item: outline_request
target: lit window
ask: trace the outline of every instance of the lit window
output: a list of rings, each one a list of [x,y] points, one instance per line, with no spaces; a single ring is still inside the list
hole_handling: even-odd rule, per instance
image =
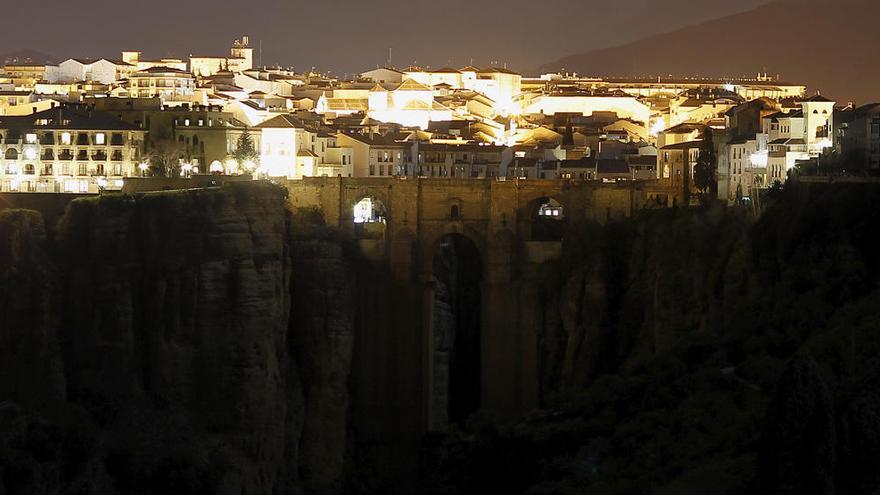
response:
[[[382,212],[381,204],[374,202],[373,199],[368,197],[363,199],[355,205],[353,211],[354,223],[359,224],[384,222],[384,216]]]
[[[26,134],[26,143],[31,144],[35,144],[37,141],[37,135],[34,133],[30,133]]]
[[[103,133],[97,133],[95,136],[95,144],[98,145],[104,145],[105,143],[105,134]]]

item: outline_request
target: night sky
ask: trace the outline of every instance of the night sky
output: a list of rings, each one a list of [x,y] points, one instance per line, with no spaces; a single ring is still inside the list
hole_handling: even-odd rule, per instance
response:
[[[78,0],[74,2],[49,1],[20,3],[4,12],[3,28],[0,32],[0,54],[26,48],[44,52],[57,57],[117,57],[122,49],[139,49],[151,58],[171,55],[185,57],[191,54],[225,54],[232,39],[248,33],[254,45],[263,40],[263,63],[289,65],[299,70],[315,67],[341,74],[360,71],[385,62],[389,47],[393,47],[392,62],[400,67],[414,63],[433,66],[499,63],[525,72],[566,55],[612,46],[761,5],[769,0],[624,0],[611,3],[603,0],[310,0],[251,0],[246,2],[215,0],[157,0],[125,6],[114,0]]]

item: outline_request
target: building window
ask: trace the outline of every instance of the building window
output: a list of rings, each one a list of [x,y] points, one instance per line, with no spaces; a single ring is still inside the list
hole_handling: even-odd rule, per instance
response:
[[[26,143],[29,144],[36,144],[37,142],[37,135],[34,133],[27,133],[26,136]]]
[[[95,134],[95,144],[98,145],[105,145],[106,143],[105,134],[103,133],[99,133]]]
[[[375,166],[373,165],[369,165],[369,174],[370,176],[374,176],[375,174]]]

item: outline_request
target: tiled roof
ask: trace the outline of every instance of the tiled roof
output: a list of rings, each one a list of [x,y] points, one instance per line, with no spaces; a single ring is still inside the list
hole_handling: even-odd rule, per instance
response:
[[[408,78],[401,83],[395,90],[398,91],[404,90],[405,91],[431,91],[431,88],[412,79]]]
[[[292,115],[286,114],[281,114],[257,125],[256,128],[304,128],[303,122]]]

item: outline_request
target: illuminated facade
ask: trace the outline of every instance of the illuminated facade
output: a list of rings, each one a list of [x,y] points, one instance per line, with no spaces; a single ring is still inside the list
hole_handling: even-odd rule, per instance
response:
[[[626,118],[647,125],[651,120],[651,108],[636,97],[619,95],[594,94],[585,92],[566,92],[564,93],[538,94],[529,96],[523,103],[523,114],[554,115],[558,113],[577,113],[587,117],[599,112],[615,112],[619,118]]]
[[[208,56],[190,56],[190,72],[199,77],[208,77],[216,74],[222,71],[229,71],[235,73],[253,69],[253,48],[250,47],[248,36],[244,36],[240,39],[234,40],[228,57]]]
[[[158,60],[141,60],[141,52],[137,51],[122,51],[122,60],[127,63],[135,67],[134,71],[144,71],[156,67],[165,67],[174,69],[185,72],[188,70],[187,63],[180,59],[166,58]]]
[[[120,60],[102,59],[97,60],[75,59],[69,59],[55,66],[46,66],[46,80],[50,83],[96,82],[109,85],[128,78],[135,69],[132,65]]]
[[[37,82],[45,79],[46,75],[46,65],[42,64],[7,64],[4,68],[4,77],[9,79],[11,83],[20,88],[34,88]]]
[[[392,134],[388,135],[349,133],[338,133],[336,136],[338,145],[352,150],[352,177],[382,177],[403,175],[404,165],[404,151],[405,145],[402,140],[404,136]]]
[[[0,191],[95,193],[102,189],[121,189],[123,177],[138,176],[145,131],[106,114],[70,107],[59,107],[25,116],[0,117]]]
[[[259,143],[260,159],[257,174],[275,178],[300,179],[304,177],[329,176],[351,176],[353,167],[353,150],[339,145],[337,136],[310,129],[302,122],[289,115],[280,115],[257,126]]]
[[[174,102],[194,100],[196,83],[191,73],[168,67],[153,67],[148,69],[136,72],[131,75],[128,82],[129,96],[136,98],[152,98],[157,97],[164,101]]]
[[[711,88],[735,93],[747,100],[762,98],[780,99],[787,98],[799,98],[804,96],[807,87],[801,84],[780,81],[765,74],[759,74],[754,78],[723,79],[701,78],[600,78],[580,77],[576,75],[544,74],[539,77],[524,79],[522,83],[524,91],[542,91],[551,88],[558,90],[590,90],[619,91],[638,97],[650,97],[660,95],[677,95],[689,90],[695,90],[703,88]]]

